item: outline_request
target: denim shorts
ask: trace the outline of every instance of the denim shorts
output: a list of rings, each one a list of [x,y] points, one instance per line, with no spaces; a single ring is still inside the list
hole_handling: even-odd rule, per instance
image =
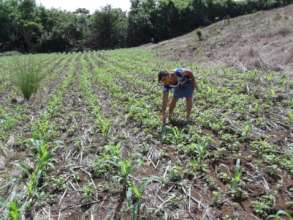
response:
[[[174,92],[173,94],[174,98],[178,98],[177,99],[181,98],[185,98],[192,97],[193,95],[193,90],[192,83],[186,83],[186,84],[179,86],[175,88],[174,87]]]

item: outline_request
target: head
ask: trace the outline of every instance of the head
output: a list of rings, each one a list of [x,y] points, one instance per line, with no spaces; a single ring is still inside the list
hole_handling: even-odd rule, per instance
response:
[[[158,82],[160,83],[164,83],[162,84],[166,85],[170,84],[170,73],[169,73],[166,71],[160,71],[158,74]]]

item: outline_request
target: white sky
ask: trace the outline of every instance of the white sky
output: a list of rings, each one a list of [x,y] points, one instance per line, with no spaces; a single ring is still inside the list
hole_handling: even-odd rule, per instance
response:
[[[38,0],[36,1],[39,5],[40,4],[49,9],[53,7],[54,8],[70,11],[74,11],[78,8],[84,8],[88,9],[92,13],[97,9],[99,9],[104,6],[108,4],[112,5],[113,8],[120,8],[124,10],[129,10],[130,6],[130,0]]]

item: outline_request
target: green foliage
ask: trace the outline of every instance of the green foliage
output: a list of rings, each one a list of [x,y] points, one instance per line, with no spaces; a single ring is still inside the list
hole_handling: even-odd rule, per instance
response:
[[[181,180],[182,179],[182,175],[183,171],[182,173],[183,170],[181,166],[177,165],[176,165],[172,167],[171,167],[168,175],[168,179],[172,182],[177,182]]]
[[[271,215],[273,204],[275,199],[273,195],[269,194],[270,195],[265,195],[260,198],[259,200],[255,201],[252,202],[252,207],[254,208],[254,212],[259,216],[265,218],[266,216],[267,218],[270,213]]]
[[[293,218],[293,216],[289,213],[283,210],[278,210],[280,211],[276,211],[278,212],[274,214],[268,216],[267,219],[281,220],[285,219],[283,218],[286,217],[290,220],[292,220]]]
[[[126,179],[130,173],[132,169],[132,166],[130,161],[128,160],[124,160],[120,162],[119,161],[120,172],[120,176],[124,179]]]
[[[15,57],[12,70],[11,71],[11,75],[15,76],[14,82],[15,80],[15,85],[20,89],[23,95],[26,100],[29,100],[32,94],[37,92],[40,86],[41,81],[44,76],[42,72],[41,74],[42,67],[40,61],[35,58],[36,57],[30,56],[17,56],[19,57]]]
[[[144,179],[142,183],[137,185],[135,182],[131,181],[132,182],[128,183],[128,189],[126,195],[128,206],[131,210],[131,220],[138,220],[140,215],[141,202],[142,198],[147,186],[151,183],[153,182],[157,182],[161,183],[161,181],[159,177],[151,177]]]
[[[39,182],[43,175],[43,173],[45,169],[49,164],[50,166],[50,162],[52,158],[52,157],[49,151],[48,146],[47,144],[39,142],[39,144],[37,147],[37,159],[36,164],[34,170],[29,179],[29,181],[27,185],[28,195],[32,197],[32,196],[36,196],[38,193],[38,188]]]
[[[224,196],[222,192],[220,191],[213,191],[212,194],[212,202],[213,206],[218,207],[219,207],[223,204],[223,200]]]
[[[202,41],[203,40],[203,36],[201,35],[203,35],[201,29],[198,29],[196,32],[197,36],[199,41]]]
[[[288,111],[288,120],[292,125],[293,123],[293,111],[289,110]]]
[[[244,200],[245,199],[247,195],[246,194],[242,189],[240,183],[241,183],[242,171],[240,163],[240,159],[237,159],[235,167],[233,176],[232,176],[230,185],[231,187],[230,194],[231,192],[232,197],[235,201],[239,201],[239,202]]]
[[[103,116],[100,105],[99,104],[97,100],[97,98],[94,94],[91,87],[91,83],[89,79],[89,75],[84,60],[82,60],[82,71],[83,73],[81,77],[80,84],[82,90],[85,96],[87,102],[96,118],[96,122],[101,131],[101,133],[105,136],[107,136],[109,134],[111,126],[111,124],[109,120]]]
[[[80,8],[73,12],[45,8],[36,4],[35,0],[10,0],[8,1],[0,1],[0,18],[1,34],[0,32],[1,51],[16,50],[27,52],[47,52],[94,49],[123,47],[128,46],[134,46],[150,42],[156,42],[171,38],[191,31],[198,27],[206,26],[213,22],[229,17],[233,17],[253,12],[259,10],[269,9],[292,3],[292,0],[280,1],[235,1],[227,0],[223,1],[189,0],[139,0],[131,1],[131,8],[128,14],[120,9],[112,8],[109,6],[97,10],[91,15],[87,9]],[[198,30],[197,35],[200,40],[202,39],[202,34]]]
[[[20,220],[21,218],[21,213],[19,205],[16,201],[13,201],[9,203],[9,220]]]
[[[95,175],[99,176],[108,172],[111,173],[115,173],[120,164],[119,165],[120,159],[120,146],[119,144],[115,145],[114,144],[110,144],[103,147],[106,149],[99,155],[98,155],[93,165],[93,170],[94,168]]]
[[[83,194],[86,200],[89,201],[90,201],[94,194],[95,190],[93,186],[91,185],[93,184],[88,184],[84,186],[82,190],[83,192]]]

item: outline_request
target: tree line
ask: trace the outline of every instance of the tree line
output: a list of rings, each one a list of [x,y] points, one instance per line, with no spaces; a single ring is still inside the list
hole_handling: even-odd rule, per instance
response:
[[[0,52],[6,51],[17,50],[23,52],[44,52],[77,51],[93,49],[107,49],[136,46],[151,42],[155,43],[164,40],[172,38],[191,31],[196,28],[208,25],[219,20],[230,18],[254,12],[260,10],[270,9],[293,3],[293,0],[180,0],[131,0],[131,7],[129,12],[107,6],[96,11],[91,15],[87,9],[81,8],[71,12],[55,9],[47,9],[36,4],[35,0],[0,0]]]

